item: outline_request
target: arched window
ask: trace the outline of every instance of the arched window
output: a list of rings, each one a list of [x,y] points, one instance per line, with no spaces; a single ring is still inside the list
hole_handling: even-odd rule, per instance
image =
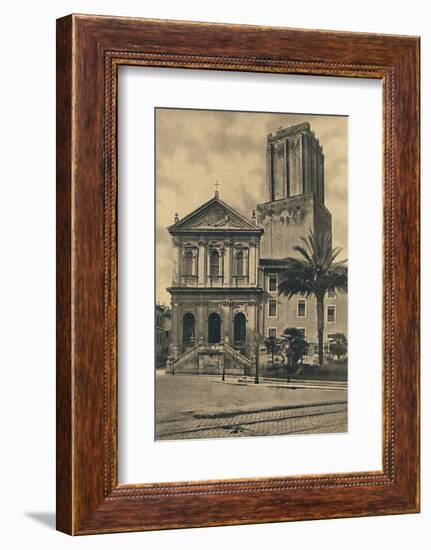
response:
[[[194,274],[193,271],[194,256],[192,251],[188,251],[185,253],[184,262],[184,267],[185,273],[183,273],[187,276],[191,276]]]
[[[219,276],[220,258],[218,251],[214,249],[211,253],[210,256],[210,275],[213,276]]]
[[[236,266],[236,275],[239,276],[243,276],[244,274],[244,253],[240,250],[236,255],[235,261],[236,263],[235,268]]]

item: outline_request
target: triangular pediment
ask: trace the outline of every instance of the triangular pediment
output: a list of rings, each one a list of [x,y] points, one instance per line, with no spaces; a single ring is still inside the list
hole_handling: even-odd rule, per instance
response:
[[[198,231],[203,230],[222,230],[255,231],[259,229],[253,222],[244,217],[228,205],[215,196],[209,201],[189,214],[168,229],[171,231],[192,230]]]

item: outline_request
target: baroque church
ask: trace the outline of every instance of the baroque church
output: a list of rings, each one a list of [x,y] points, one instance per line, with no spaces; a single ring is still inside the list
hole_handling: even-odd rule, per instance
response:
[[[176,214],[175,223],[167,229],[172,237],[172,285],[167,289],[171,295],[171,333],[170,352],[166,367],[169,372],[219,373],[223,371],[234,373],[252,372],[257,354],[264,353],[264,338],[281,336],[285,328],[294,327],[300,329],[311,346],[311,356],[317,350],[316,299],[297,296],[290,299],[278,294],[278,279],[285,267],[285,258],[298,255],[293,249],[310,230],[317,233],[332,231],[332,217],[325,205],[324,158],[322,148],[307,122],[279,130],[267,136],[266,163],[266,184],[268,201],[257,205],[250,220],[223,201],[218,191],[205,203],[181,219]],[[347,295],[331,293],[325,300],[325,340],[327,345],[329,335],[341,332],[347,335]]]

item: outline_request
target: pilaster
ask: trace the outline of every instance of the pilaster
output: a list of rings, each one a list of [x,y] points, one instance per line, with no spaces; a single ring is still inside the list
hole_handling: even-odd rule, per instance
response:
[[[172,240],[172,286],[178,286],[179,278],[178,266],[179,250],[179,244],[178,239],[174,237]]]
[[[205,242],[203,241],[199,241],[198,268],[198,286],[204,287],[205,285],[205,263],[206,251]]]
[[[232,260],[231,249],[231,245],[230,241],[225,241],[224,246],[224,279],[223,279],[225,288],[226,287],[230,287],[231,285],[231,270]]]
[[[257,273],[256,266],[257,268],[256,253],[256,244],[253,240],[252,242],[250,242],[248,262],[249,262],[248,266],[249,286],[256,286],[257,278],[256,280]]]

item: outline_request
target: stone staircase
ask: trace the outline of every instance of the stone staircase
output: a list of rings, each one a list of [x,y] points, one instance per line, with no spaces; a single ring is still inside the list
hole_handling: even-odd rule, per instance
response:
[[[168,372],[175,373],[184,370],[187,365],[193,363],[201,347],[201,344],[196,344],[189,348],[184,352],[176,359],[171,359],[168,361],[167,370]]]
[[[229,374],[249,374],[254,367],[254,363],[225,342],[214,344],[209,344],[199,343],[189,348],[177,358],[168,362],[167,371],[173,374],[191,374],[195,373],[208,374],[222,374],[223,370]]]
[[[236,350],[229,345],[225,343],[223,345],[224,352],[226,357],[228,358],[234,363],[240,366],[245,369],[250,369],[254,366],[254,362],[253,362]]]

